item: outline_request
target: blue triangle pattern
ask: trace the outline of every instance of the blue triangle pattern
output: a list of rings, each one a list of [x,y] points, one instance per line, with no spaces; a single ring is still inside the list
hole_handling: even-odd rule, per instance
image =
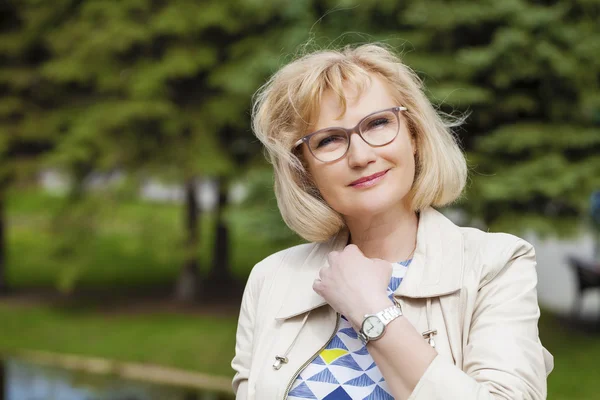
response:
[[[288,393],[288,396],[291,396],[306,399],[317,399],[317,398],[306,384],[306,383],[302,382],[301,384],[292,390]]]
[[[325,383],[340,384],[337,380],[333,375],[328,369],[324,369],[324,370],[308,379],[308,381],[322,382]]]
[[[388,393],[379,386],[376,386],[372,393],[371,394],[363,399],[364,400],[394,400],[394,398]]]
[[[358,336],[356,332],[352,327],[348,328],[340,329],[339,332],[343,333],[350,337],[357,340]]]
[[[330,342],[327,346],[326,349],[339,349],[348,350],[348,349],[339,337],[336,335]]]
[[[396,277],[391,277],[390,282],[388,287],[392,292],[394,291],[399,287],[401,282],[402,282],[402,278]]]
[[[352,354],[346,354],[346,355],[339,358],[334,361],[331,365],[337,365],[342,366],[358,371],[363,371],[363,369],[359,366],[351,355]]]
[[[367,371],[372,369],[376,367],[376,365],[374,361],[367,369]]]
[[[353,354],[362,355],[368,355],[369,353],[367,347],[368,346],[364,346],[358,350],[354,352],[353,353]]]
[[[367,374],[363,373],[362,375],[349,381],[344,383],[346,385],[357,386],[362,387],[369,386],[375,383]]]
[[[412,262],[412,258],[407,260],[405,260],[397,263],[400,265],[408,267],[411,263]]]
[[[345,390],[340,386],[335,390],[322,399],[324,400],[353,400]]]
[[[321,365],[326,365],[326,364],[319,354],[312,362],[312,364]]]

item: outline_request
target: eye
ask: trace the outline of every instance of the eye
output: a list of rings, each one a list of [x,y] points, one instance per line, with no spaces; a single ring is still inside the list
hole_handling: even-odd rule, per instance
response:
[[[324,147],[329,145],[342,143],[345,141],[345,137],[340,135],[330,135],[318,141],[317,148],[319,148]]]
[[[367,125],[367,129],[373,129],[375,128],[387,126],[390,122],[389,118],[383,117],[379,117],[375,119],[370,121],[369,121]]]

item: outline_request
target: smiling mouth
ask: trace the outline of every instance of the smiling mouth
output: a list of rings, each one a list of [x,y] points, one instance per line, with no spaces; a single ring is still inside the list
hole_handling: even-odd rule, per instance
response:
[[[389,170],[389,169],[374,174],[366,177],[364,177],[354,181],[347,186],[350,186],[354,187],[361,186],[367,186],[373,183],[374,183],[384,176]]]

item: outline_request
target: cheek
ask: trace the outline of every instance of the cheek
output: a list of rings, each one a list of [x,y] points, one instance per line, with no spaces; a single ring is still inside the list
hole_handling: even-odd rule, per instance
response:
[[[313,164],[309,170],[311,176],[311,180],[318,190],[321,196],[329,206],[337,210],[337,207],[343,199],[341,193],[343,190],[343,184],[344,178],[343,174],[332,165],[328,165],[324,168],[315,167]]]
[[[403,179],[405,182],[411,184],[408,186],[412,186],[414,182],[416,167],[416,160],[414,155],[411,148],[411,150],[406,152],[405,158],[402,163],[402,167]]]
[[[398,154],[397,158],[399,163],[404,167],[410,169],[414,169],[416,161],[416,144],[413,138],[407,138],[404,142],[400,144],[396,154]]]
[[[334,187],[336,187],[332,183],[337,181],[336,176],[326,169],[313,169],[311,173],[312,173],[312,178],[314,183],[324,199],[329,202],[334,194]]]

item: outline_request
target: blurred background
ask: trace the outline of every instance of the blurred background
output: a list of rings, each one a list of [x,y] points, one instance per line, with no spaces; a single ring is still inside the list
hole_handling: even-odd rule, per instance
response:
[[[600,355],[600,191],[600,0],[426,0],[119,0],[0,0],[0,360],[0,400],[43,399],[202,400],[230,398],[235,331],[242,290],[252,265],[273,252],[301,242],[281,221],[272,190],[272,173],[249,126],[252,94],[283,64],[312,49],[375,41],[393,46],[424,81],[429,98],[442,112],[471,115],[457,132],[472,171],[463,200],[442,212],[458,223],[523,236],[537,247],[538,261],[541,339],[555,357],[555,369],[549,380],[549,399],[597,399]]]

